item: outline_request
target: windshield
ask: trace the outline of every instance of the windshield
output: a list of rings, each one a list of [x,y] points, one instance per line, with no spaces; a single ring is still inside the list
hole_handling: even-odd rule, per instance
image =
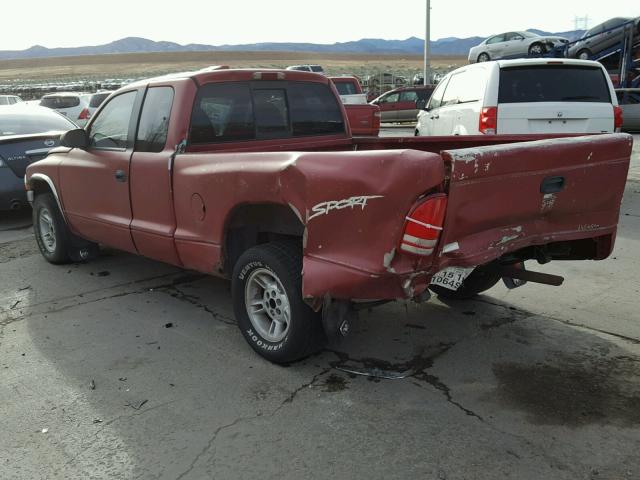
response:
[[[78,127],[69,120],[58,114],[47,110],[42,111],[36,107],[28,107],[34,111],[26,111],[22,109],[19,111],[4,111],[0,112],[0,136],[29,134],[42,133],[52,131],[67,131]]]

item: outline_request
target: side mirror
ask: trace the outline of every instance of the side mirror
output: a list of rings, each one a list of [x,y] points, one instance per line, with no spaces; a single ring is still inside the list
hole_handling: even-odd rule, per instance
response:
[[[60,141],[61,145],[70,148],[87,149],[89,142],[87,131],[83,129],[74,129],[64,133],[61,137]]]
[[[418,99],[416,102],[416,108],[421,110],[425,110],[426,108],[426,100],[422,99]]]

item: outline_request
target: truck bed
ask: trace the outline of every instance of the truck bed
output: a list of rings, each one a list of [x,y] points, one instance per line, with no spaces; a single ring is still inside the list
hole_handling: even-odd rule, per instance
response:
[[[305,226],[304,295],[318,299],[330,291],[332,298],[407,298],[427,285],[432,275],[448,266],[477,266],[515,252],[544,261],[555,259],[604,259],[613,249],[620,207],[632,146],[632,137],[623,133],[582,137],[505,136],[318,139],[314,142],[261,145],[261,152],[226,147],[214,162],[210,154],[185,155],[188,161],[178,158],[175,180],[176,191],[196,183],[205,162],[211,164],[220,185],[226,185],[206,204],[232,204],[238,194],[246,202],[248,192],[264,201],[291,205]],[[447,193],[448,205],[443,232],[433,257],[419,260],[397,252],[404,220],[411,206],[426,194]],[[223,224],[207,232],[190,231],[190,237],[220,238],[210,259],[220,258]],[[186,229],[179,223],[175,241],[180,251]],[[183,206],[177,198],[178,219],[191,208],[187,198]],[[192,249],[196,259],[203,258],[204,252]],[[238,161],[242,162],[242,180],[237,175]],[[331,201],[341,208],[324,208]],[[234,153],[244,151],[241,157]],[[197,264],[187,265],[199,269]]]

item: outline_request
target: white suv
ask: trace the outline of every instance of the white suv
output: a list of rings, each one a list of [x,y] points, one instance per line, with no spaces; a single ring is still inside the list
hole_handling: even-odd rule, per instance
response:
[[[43,96],[39,104],[42,106],[54,109],[66,116],[80,127],[84,127],[92,115],[89,109],[90,94],[77,93],[73,92],[59,92]]]
[[[622,115],[611,80],[602,64],[591,61],[564,59],[525,59],[487,62],[462,67],[448,74],[438,85],[425,109],[419,113],[415,135],[436,135],[523,134],[558,133],[604,133],[618,131],[622,125]]]

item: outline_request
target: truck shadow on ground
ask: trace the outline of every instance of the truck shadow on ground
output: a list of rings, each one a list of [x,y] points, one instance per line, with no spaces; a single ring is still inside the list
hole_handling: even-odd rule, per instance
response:
[[[172,326],[187,330],[198,328],[205,331],[223,325],[210,340],[213,344],[230,344],[232,361],[248,363],[253,368],[285,376],[292,370],[312,371],[305,386],[317,387],[328,395],[347,390],[352,382],[410,382],[417,386],[436,389],[451,403],[468,415],[484,419],[482,404],[488,402],[523,412],[530,423],[572,426],[591,424],[640,425],[640,341],[609,336],[540,316],[488,296],[480,296],[475,300],[446,304],[436,299],[424,305],[393,303],[362,313],[348,338],[328,346],[323,352],[285,368],[275,367],[252,353],[235,328],[228,282],[195,274],[186,274],[176,281],[145,292],[132,292],[128,301],[127,322],[114,324],[115,336],[141,336],[143,312],[152,301],[160,311],[171,311]],[[87,330],[82,338],[73,334],[84,314],[68,307],[65,317],[79,316],[73,321],[29,321],[32,342],[67,376],[86,380],[87,372],[85,366],[67,358],[64,351],[81,351],[89,345],[112,341],[101,331]],[[474,407],[465,406],[455,398],[471,384],[482,381],[482,386],[470,400]],[[104,272],[110,262],[122,261],[126,255],[110,252],[97,268]],[[195,371],[177,373],[206,378],[207,365],[190,365]],[[132,352],[133,365],[153,369],[141,353]],[[111,310],[112,315],[119,316],[118,305],[101,305],[97,301],[95,308]],[[63,348],[51,348],[52,327]],[[191,343],[189,349],[207,349],[201,343]],[[78,269],[97,269],[93,264],[87,264]],[[215,323],[203,323],[201,313]],[[68,343],[81,340],[81,345]]]

